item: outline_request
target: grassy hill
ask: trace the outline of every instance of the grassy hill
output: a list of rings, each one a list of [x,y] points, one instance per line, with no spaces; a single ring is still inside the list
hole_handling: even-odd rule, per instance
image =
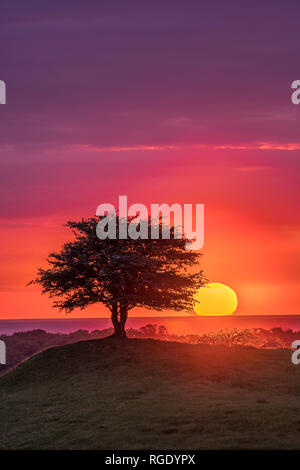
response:
[[[290,350],[259,350],[241,347],[225,348],[220,346],[194,345],[140,339],[116,340],[110,338],[82,342],[49,349],[26,361],[0,379],[0,449],[157,449],[300,448],[300,367],[291,365]]]

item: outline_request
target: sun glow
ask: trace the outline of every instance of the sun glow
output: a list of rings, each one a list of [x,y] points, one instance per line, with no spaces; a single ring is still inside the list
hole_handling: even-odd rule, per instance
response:
[[[203,316],[219,316],[232,315],[237,307],[237,298],[236,294],[233,289],[226,285],[221,283],[209,283],[202,287],[198,290],[194,296],[194,310],[198,315]]]

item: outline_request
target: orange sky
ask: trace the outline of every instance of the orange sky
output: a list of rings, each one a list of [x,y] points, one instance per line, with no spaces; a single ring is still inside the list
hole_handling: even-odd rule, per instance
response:
[[[7,103],[0,106],[0,318],[22,318],[65,316],[51,308],[51,301],[36,288],[26,286],[50,251],[57,249],[70,237],[62,225],[67,219],[93,216],[99,203],[117,203],[119,195],[128,195],[128,203],[194,203],[205,204],[205,240],[202,263],[210,281],[226,283],[236,291],[239,303],[237,314],[300,314],[299,263],[300,142],[299,135],[300,106],[291,103],[291,83],[299,77],[299,20],[294,3],[293,10],[265,5],[260,2],[217,2],[193,2],[189,9],[184,2],[139,2],[134,0],[131,9],[123,2],[97,2],[71,9],[63,2],[39,3],[32,9],[24,2],[15,10],[11,1],[1,5],[1,78],[7,84]],[[100,304],[83,312],[74,312],[74,316],[95,316],[108,314]],[[146,313],[136,310],[132,315]]]
[[[128,179],[121,179],[121,168],[110,175],[112,179],[100,188],[90,179],[91,184],[83,191],[77,191],[77,181],[66,181],[66,187],[73,202],[71,212],[68,197],[64,208],[64,188],[61,183],[49,191],[49,203],[52,207],[52,198],[56,199],[58,215],[53,209],[51,215],[26,217],[24,213],[1,221],[1,318],[63,317],[64,313],[52,309],[50,300],[41,294],[38,287],[25,287],[27,282],[33,278],[37,267],[42,265],[49,251],[59,248],[71,235],[62,225],[68,218],[94,215],[97,205],[104,202],[117,203],[119,195],[116,191],[115,179],[119,181],[120,194],[129,194],[128,203],[141,202],[148,204],[158,202],[205,203],[205,242],[203,250],[202,266],[210,281],[226,283],[236,291],[239,303],[237,314],[299,314],[298,262],[299,258],[299,228],[294,217],[297,205],[294,197],[296,188],[290,178],[293,170],[284,166],[269,165],[275,159],[265,150],[256,150],[254,163],[252,154],[247,156],[247,150],[189,149],[185,150],[161,150],[143,151],[143,157],[159,151],[161,159],[157,159],[152,169],[148,164],[143,173],[144,165],[138,166]],[[103,306],[97,305],[83,312],[79,310],[69,315],[74,317],[87,316],[107,316],[108,312]],[[46,201],[39,197],[36,189],[36,201],[30,204],[46,207]],[[152,315],[156,313],[137,309],[131,315]],[[124,158],[128,158],[129,151],[124,151]]]

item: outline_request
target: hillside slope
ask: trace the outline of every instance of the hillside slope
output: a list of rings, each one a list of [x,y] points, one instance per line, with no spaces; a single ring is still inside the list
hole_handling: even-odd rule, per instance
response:
[[[226,348],[218,346],[192,345],[139,339],[119,340],[111,338],[81,342],[49,349],[31,358],[0,379],[0,417],[1,449],[137,449],[153,449],[300,448],[300,368],[291,364],[290,351],[284,350],[269,351],[238,347]]]

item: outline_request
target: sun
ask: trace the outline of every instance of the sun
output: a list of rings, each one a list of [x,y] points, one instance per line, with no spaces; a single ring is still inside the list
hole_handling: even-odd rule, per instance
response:
[[[202,287],[198,290],[194,296],[194,310],[198,315],[203,316],[219,316],[232,315],[237,307],[237,298],[236,294],[233,289],[226,285],[221,283],[209,283]]]

